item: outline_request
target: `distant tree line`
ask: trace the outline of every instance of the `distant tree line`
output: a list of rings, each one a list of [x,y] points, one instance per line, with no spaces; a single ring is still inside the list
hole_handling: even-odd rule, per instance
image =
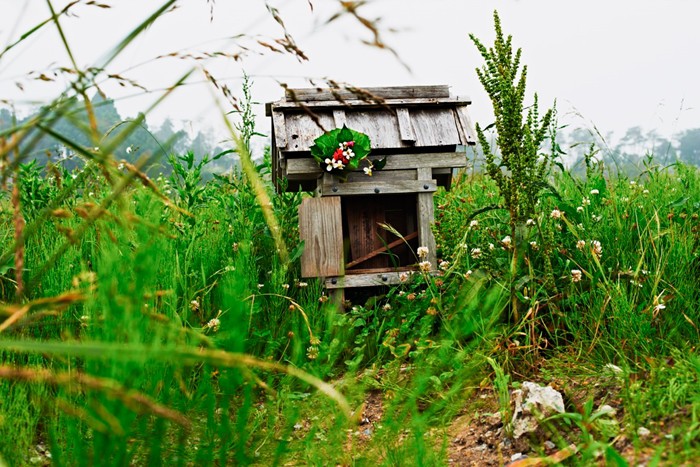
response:
[[[146,154],[154,156],[154,163],[148,168],[148,172],[169,174],[171,170],[168,163],[168,155],[173,154],[183,154],[191,151],[199,161],[206,155],[215,155],[225,150],[215,142],[212,134],[201,128],[192,138],[183,130],[177,130],[171,120],[167,119],[157,128],[150,126],[145,119],[138,128],[126,136],[125,140],[114,150],[113,155],[115,159],[133,163]],[[74,100],[59,107],[64,110],[59,114],[49,109],[49,118],[53,120],[52,131],[77,145],[90,148],[94,146],[89,137],[89,132],[85,126],[88,121],[84,103]],[[69,169],[73,169],[82,165],[84,161],[71,148],[51,135],[43,133],[37,141],[30,137],[24,144],[33,144],[29,159],[37,160],[42,166],[48,163],[58,163]],[[92,99],[99,134],[103,137],[115,136],[127,129],[128,120],[120,116],[112,99],[97,93]],[[0,132],[13,126],[14,115],[8,108],[0,108]],[[39,109],[38,111],[16,122],[19,125],[31,120],[37,113],[48,109]],[[218,167],[222,172],[231,168],[229,163],[229,167]]]
[[[700,166],[700,128],[689,129],[679,133],[670,138],[660,135],[656,130],[645,130],[641,127],[637,126],[628,129],[624,135],[613,143],[614,139],[612,133],[602,134],[594,129],[577,128],[569,131],[564,130],[557,133],[557,140],[560,146],[566,153],[562,158],[571,167],[580,166],[592,143],[598,151],[596,158],[601,159],[609,166],[614,165],[621,169],[628,169],[637,165],[642,158],[652,156],[657,163],[668,164],[678,161],[693,165]]]

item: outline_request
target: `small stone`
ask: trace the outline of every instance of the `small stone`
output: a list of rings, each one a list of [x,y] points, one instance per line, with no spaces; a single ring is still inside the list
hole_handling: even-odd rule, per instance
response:
[[[519,452],[514,454],[511,457],[511,462],[515,462],[515,461],[527,458],[527,456],[522,453]]]
[[[544,442],[544,445],[545,449],[550,450],[552,450],[556,448],[556,444],[549,440],[548,440]]]
[[[639,427],[637,431],[637,433],[640,438],[644,438],[648,437],[651,433],[650,430],[644,427]]]
[[[609,363],[604,366],[604,371],[605,369],[607,373],[615,375],[619,375],[623,373],[623,371],[620,367],[610,363]]]
[[[616,415],[616,409],[615,409],[609,405],[606,404],[599,407],[598,412],[601,414],[606,414],[612,416]]]

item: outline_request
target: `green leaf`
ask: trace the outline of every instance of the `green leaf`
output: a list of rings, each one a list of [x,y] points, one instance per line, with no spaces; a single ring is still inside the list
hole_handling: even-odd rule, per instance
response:
[[[386,164],[387,160],[387,159],[386,155],[383,159],[380,159],[373,162],[373,165],[375,170],[380,170],[384,168]]]
[[[343,125],[343,128],[340,130],[338,136],[337,134],[337,139],[338,143],[350,141],[354,141],[354,136],[353,131],[348,128],[346,127],[348,126]]]

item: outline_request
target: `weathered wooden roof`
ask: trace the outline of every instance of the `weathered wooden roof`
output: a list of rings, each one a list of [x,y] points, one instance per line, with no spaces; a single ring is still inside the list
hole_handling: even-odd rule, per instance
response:
[[[274,148],[287,156],[308,152],[315,139],[326,131],[346,125],[350,128],[367,134],[370,138],[373,151],[386,152],[404,152],[424,148],[439,151],[459,145],[475,144],[475,139],[466,107],[472,102],[466,98],[451,97],[447,86],[415,86],[411,87],[393,87],[338,90],[325,88],[287,89],[284,99],[267,105],[267,114],[272,117]]]

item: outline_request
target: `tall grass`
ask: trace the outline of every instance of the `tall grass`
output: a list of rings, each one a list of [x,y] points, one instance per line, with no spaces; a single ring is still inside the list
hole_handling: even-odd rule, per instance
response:
[[[550,361],[596,367],[616,362],[628,377],[620,389],[632,431],[645,423],[662,421],[677,409],[693,414],[678,423],[683,436],[669,441],[683,462],[697,453],[698,365],[695,349],[700,318],[698,305],[700,178],[697,169],[679,164],[663,168],[650,159],[636,179],[609,175],[589,158],[586,178],[578,179],[565,170],[550,172],[551,195],[541,197],[519,240],[526,273],[513,283],[508,277],[513,247],[506,210],[486,209],[500,202],[495,184],[482,174],[466,171],[455,177],[452,190],[435,195],[440,207],[435,225],[442,276],[412,274],[399,286],[382,290],[375,297],[337,309],[325,294],[320,281],[299,278],[297,212],[302,193],[274,194],[268,153],[258,160],[250,155],[249,137],[255,133],[253,115],[241,110],[242,120],[231,125],[233,146],[244,170],[202,180],[210,161],[231,155],[172,154],[167,163],[170,175],[149,176],[146,169],[156,158],[146,153],[134,164],[115,157],[114,150],[138,124],[138,118],[102,135],[92,121],[88,90],[94,87],[100,75],[84,69],[67,91],[30,122],[0,129],[3,192],[0,225],[0,460],[12,465],[26,465],[34,455],[58,465],[193,464],[402,464],[431,465],[448,463],[449,440],[444,428],[468,406],[479,388],[497,389],[503,414],[508,414],[508,382],[564,372],[556,369],[538,373]],[[61,136],[52,126],[58,116],[78,112],[65,102],[80,103],[87,144],[63,141],[83,163],[70,170],[56,163],[42,168],[30,160],[41,135]],[[582,462],[595,458],[598,447],[612,445],[609,436],[586,432],[589,436],[569,440],[587,446]],[[115,57],[172,5],[166,2],[113,50]],[[363,423],[363,403],[380,393],[383,410],[380,423]],[[523,312],[515,323],[503,317],[514,296]],[[245,88],[238,104],[249,110],[250,88]],[[40,27],[59,26],[59,11]],[[169,95],[169,89],[154,100],[154,107]]]

